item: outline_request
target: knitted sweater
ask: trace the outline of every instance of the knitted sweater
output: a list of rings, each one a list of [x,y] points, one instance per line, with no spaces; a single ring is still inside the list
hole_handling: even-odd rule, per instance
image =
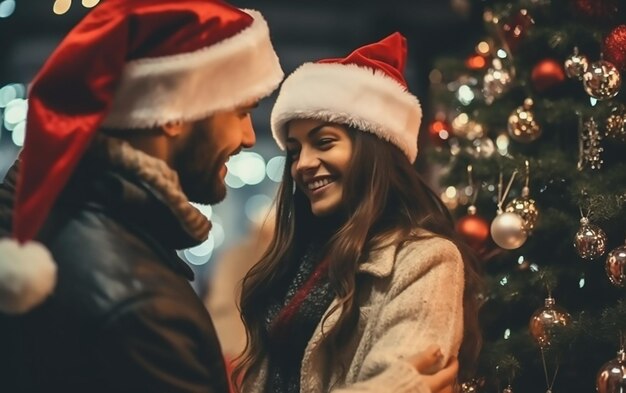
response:
[[[463,311],[462,302],[464,286],[464,275],[462,259],[456,245],[438,236],[411,242],[398,251],[396,246],[389,246],[371,251],[368,260],[360,266],[359,273],[365,275],[365,282],[358,294],[358,302],[361,314],[353,336],[344,346],[341,355],[331,358],[322,342],[322,322],[324,331],[331,329],[337,321],[338,312],[332,313],[327,319],[322,318],[306,348],[301,366],[300,393],[355,393],[359,392],[430,393],[422,377],[411,364],[403,359],[421,352],[431,344],[439,345],[444,355],[444,363],[459,350],[463,333]],[[275,393],[263,391],[267,377],[267,358],[258,371],[247,378],[243,386],[243,393]],[[336,298],[326,311],[325,316],[337,303]]]

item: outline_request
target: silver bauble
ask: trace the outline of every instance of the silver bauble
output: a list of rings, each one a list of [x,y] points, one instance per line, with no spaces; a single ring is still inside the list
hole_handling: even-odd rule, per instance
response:
[[[523,226],[525,231],[529,232],[533,230],[536,223],[538,219],[539,213],[535,200],[527,196],[521,196],[516,198],[515,198],[508,203],[505,209],[506,212],[514,213],[520,216],[524,222]]]
[[[580,221],[581,226],[575,235],[574,244],[576,251],[581,258],[588,260],[593,260],[603,255],[606,251],[607,239],[606,233],[599,227],[589,223],[588,218],[584,217]]]
[[[597,374],[596,381],[596,388],[598,393],[622,393],[626,392],[626,354],[623,349],[618,352],[617,358],[606,363],[601,367]]]
[[[577,79],[582,80],[584,73],[588,70],[589,64],[587,57],[585,55],[579,54],[577,48],[574,48],[574,53],[569,57],[565,61],[564,66],[566,73],[568,77]]]
[[[524,220],[517,214],[509,212],[505,212],[497,215],[492,222],[491,227],[491,235],[495,243],[503,249],[515,249],[521,247],[525,242],[528,235],[524,228]]]
[[[626,244],[614,249],[608,253],[607,258],[605,265],[606,273],[609,279],[612,284],[618,287],[626,287]]]
[[[509,117],[507,126],[508,132],[512,139],[516,140],[517,142],[528,143],[534,141],[541,135],[542,131],[540,125],[536,122],[534,114],[531,110],[533,103],[532,99],[527,98],[522,106],[519,107],[512,112]]]
[[[554,334],[553,329],[558,326],[568,326],[571,320],[571,317],[565,310],[560,307],[555,305],[555,301],[552,297],[545,298],[545,305],[536,311],[531,317],[529,325],[530,332],[533,337],[539,346],[543,348],[550,346],[550,341]]]
[[[584,73],[583,78],[583,83],[585,91],[591,96],[599,100],[605,100],[615,97],[619,92],[621,85],[621,77],[618,69],[612,63],[602,60],[600,60],[591,64],[587,72]]]

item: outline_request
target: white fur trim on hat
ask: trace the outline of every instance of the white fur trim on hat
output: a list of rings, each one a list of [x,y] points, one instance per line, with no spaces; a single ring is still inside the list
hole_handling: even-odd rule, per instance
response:
[[[285,125],[292,119],[318,119],[348,125],[374,134],[398,146],[406,155],[410,162],[414,162],[417,156],[417,139],[422,116],[419,100],[397,81],[380,71],[351,64],[327,63],[305,63],[285,79],[271,114],[271,123],[273,135],[280,148],[284,150],[286,137]]]
[[[15,314],[25,313],[41,303],[51,294],[56,284],[56,274],[57,268],[49,251],[42,244],[31,241],[21,245],[13,239],[0,239],[0,312]]]
[[[269,95],[277,88],[284,75],[270,40],[267,23],[259,12],[252,10],[243,10],[254,18],[253,24],[235,35],[210,46],[193,52],[170,56],[135,60],[126,64],[111,109],[103,123],[104,128],[148,128],[174,121],[192,121],[201,119],[209,116],[217,111],[231,109],[246,102],[260,99]]]

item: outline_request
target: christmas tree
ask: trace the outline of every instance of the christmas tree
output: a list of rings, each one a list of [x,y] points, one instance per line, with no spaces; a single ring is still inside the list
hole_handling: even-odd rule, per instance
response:
[[[467,52],[439,59],[431,73],[431,119],[428,125],[431,148],[428,154],[444,168],[439,183],[444,201],[457,217],[457,229],[478,254],[485,273],[485,287],[481,319],[485,342],[474,379],[462,384],[463,392],[594,392],[626,393],[626,358],[616,353],[623,348],[626,327],[626,81],[626,0],[497,0],[479,2],[485,29],[475,41],[468,43]]]

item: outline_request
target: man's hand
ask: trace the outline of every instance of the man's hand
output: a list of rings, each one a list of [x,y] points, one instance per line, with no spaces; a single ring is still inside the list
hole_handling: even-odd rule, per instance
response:
[[[408,359],[408,360],[416,369],[420,374],[424,375],[425,384],[429,387],[432,393],[453,393],[458,370],[458,362],[456,358],[452,357],[442,369],[440,365],[444,356],[438,346],[432,345],[422,352]]]

